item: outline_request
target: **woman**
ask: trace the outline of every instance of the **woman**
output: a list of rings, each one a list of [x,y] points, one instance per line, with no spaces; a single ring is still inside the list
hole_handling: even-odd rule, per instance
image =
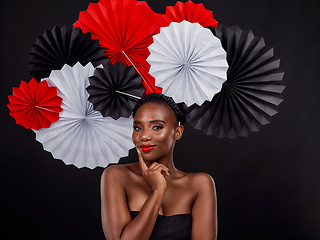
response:
[[[133,111],[134,121],[132,139],[138,152],[139,162],[130,164],[109,166],[103,173],[101,180],[101,209],[103,229],[106,239],[128,239],[132,240],[157,239],[180,239],[213,240],[217,238],[217,218],[215,186],[212,177],[205,173],[187,173],[177,169],[174,164],[173,153],[175,142],[182,137],[184,117],[181,111],[171,98],[161,94],[151,93],[140,99]]]

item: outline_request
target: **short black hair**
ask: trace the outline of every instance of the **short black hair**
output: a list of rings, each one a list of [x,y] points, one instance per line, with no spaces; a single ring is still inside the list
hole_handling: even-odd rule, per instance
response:
[[[165,95],[160,93],[150,93],[140,98],[142,99],[139,99],[133,110],[133,114],[132,112],[133,117],[134,117],[139,108],[144,104],[149,102],[160,103],[164,103],[168,105],[174,112],[176,115],[178,121],[182,126],[185,122],[185,115],[181,109],[174,101],[171,97]]]

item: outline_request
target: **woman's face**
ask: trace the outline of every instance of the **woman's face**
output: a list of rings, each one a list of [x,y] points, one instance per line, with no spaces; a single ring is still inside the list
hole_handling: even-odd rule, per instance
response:
[[[157,161],[172,154],[175,143],[175,141],[181,138],[183,130],[183,126],[178,126],[176,116],[173,110],[168,106],[164,103],[159,103],[149,102],[142,105],[135,114],[134,121],[132,138],[133,142],[137,148],[141,150],[142,156],[146,161]]]

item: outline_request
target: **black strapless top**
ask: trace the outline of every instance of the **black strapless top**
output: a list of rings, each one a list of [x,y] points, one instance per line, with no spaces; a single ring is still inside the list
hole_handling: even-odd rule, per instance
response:
[[[154,228],[150,237],[149,240],[190,240],[191,238],[192,215],[190,214],[178,214],[170,216],[164,216],[159,214],[157,218],[155,223]],[[139,211],[130,211],[131,218],[133,219],[138,215]]]

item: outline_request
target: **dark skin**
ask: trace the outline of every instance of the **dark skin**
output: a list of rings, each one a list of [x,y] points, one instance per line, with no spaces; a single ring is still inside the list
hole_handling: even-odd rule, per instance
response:
[[[175,142],[181,138],[183,133],[183,126],[178,126],[177,118],[174,112],[167,104],[149,102],[142,105],[138,110],[134,118],[134,127],[132,138],[138,152],[139,162],[131,164],[110,166],[103,172],[101,180],[101,206],[102,224],[106,240],[128,239],[133,240],[148,240],[151,234],[156,220],[159,214],[167,216],[188,213],[192,213],[192,240],[213,240],[217,239],[217,214],[215,185],[211,176],[205,173],[187,173],[177,169],[173,161],[173,153]],[[156,146],[150,151],[146,152],[142,151],[140,146],[145,144]],[[140,211],[138,215],[132,220],[130,216],[130,211]]]

